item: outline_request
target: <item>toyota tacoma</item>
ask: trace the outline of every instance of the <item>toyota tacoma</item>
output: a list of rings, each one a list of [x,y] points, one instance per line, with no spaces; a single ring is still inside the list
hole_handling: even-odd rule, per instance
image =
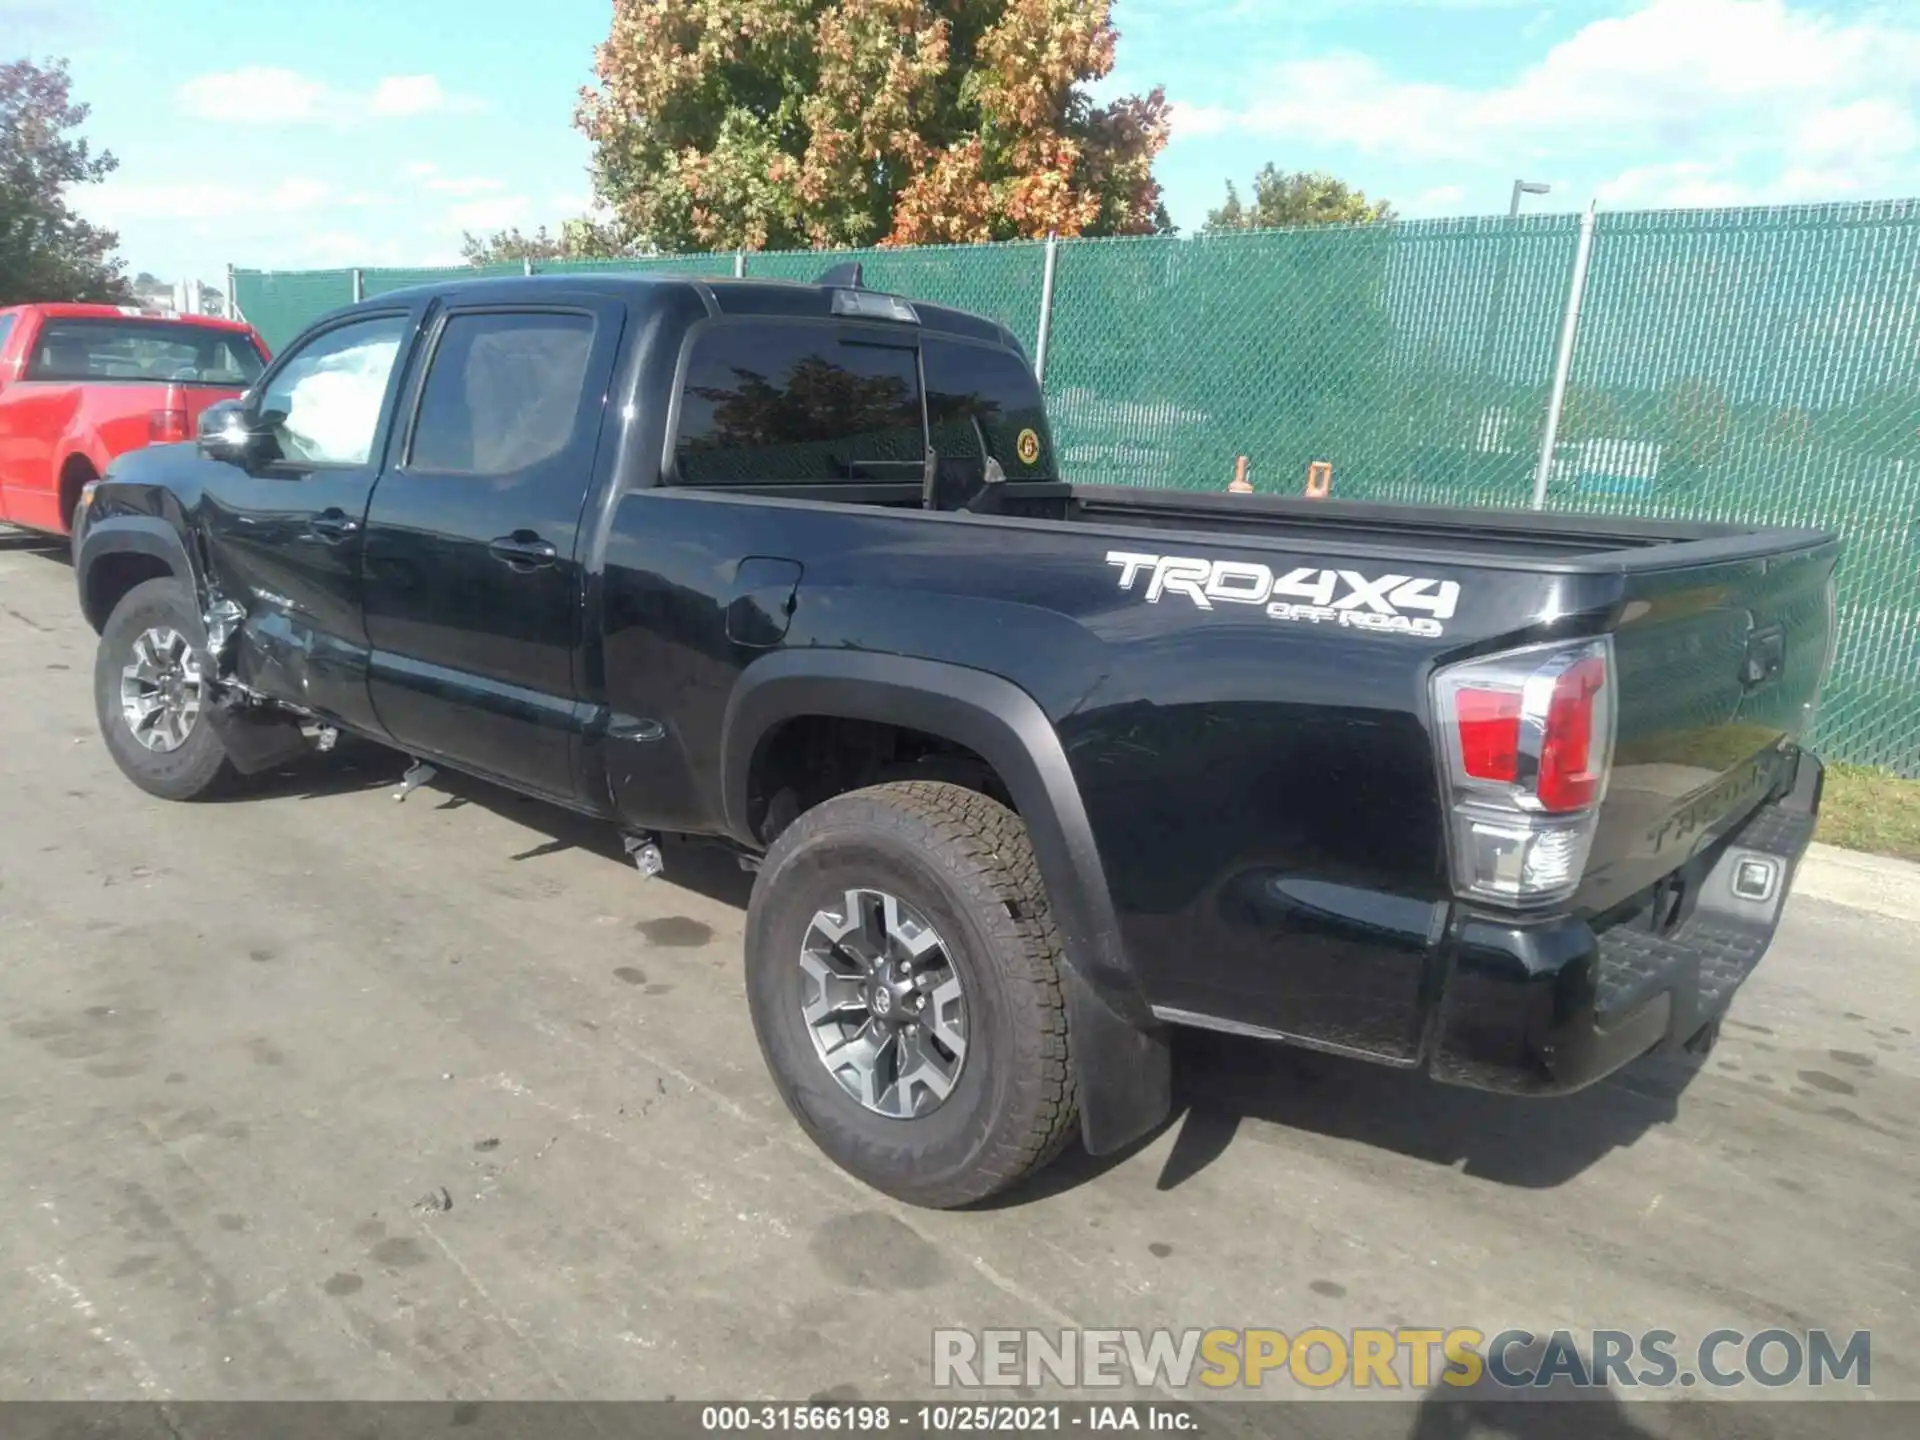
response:
[[[91,495],[75,567],[81,607],[99,636],[94,685],[100,729],[122,771],[150,794],[191,801],[346,732],[455,769],[618,825],[640,869],[658,870],[662,836],[708,837],[755,872],[743,950],[751,1015],[767,1066],[798,1123],[838,1165],[910,1203],[956,1207],[1014,1185],[1077,1137],[1096,1155],[1128,1146],[1170,1113],[1172,1028],[1200,1027],[1331,1051],[1469,1086],[1546,1096],[1585,1086],[1652,1050],[1702,1050],[1770,941],[1818,811],[1823,768],[1804,747],[1833,650],[1836,539],[1821,532],[1068,483],[1022,347],[998,322],[864,288],[851,267],[811,284],[601,275],[470,280],[390,293],[316,321],[238,398],[206,413],[197,443],[123,455]]]

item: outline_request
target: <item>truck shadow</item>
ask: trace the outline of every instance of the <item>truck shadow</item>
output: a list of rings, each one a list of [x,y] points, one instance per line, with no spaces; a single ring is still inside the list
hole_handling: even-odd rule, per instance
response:
[[[406,798],[406,805],[452,810],[474,805],[518,822],[542,836],[505,857],[521,863],[569,851],[579,851],[632,870],[618,830],[611,824],[449,769],[438,770],[433,779]],[[273,798],[316,799],[374,791],[397,793],[410,759],[402,752],[372,741],[342,734],[334,750],[252,777],[219,803],[242,803]],[[668,836],[663,841],[670,882],[744,911],[751,891],[752,879],[725,848],[691,838]]]
[[[1718,1433],[1718,1424],[1686,1424],[1670,1404],[1625,1405],[1607,1382],[1612,1378],[1598,1369],[1591,1349],[1582,1349],[1571,1334],[1508,1340],[1499,1347],[1500,1374],[1510,1383],[1501,1384],[1488,1364],[1470,1384],[1461,1384],[1464,1373],[1437,1382],[1421,1397],[1405,1440],[1530,1440],[1538,1435],[1567,1440],[1652,1440],[1679,1418],[1684,1422],[1675,1428],[1682,1434]],[[1645,1368],[1638,1356],[1630,1363],[1628,1375]],[[1640,1416],[1655,1420],[1658,1430],[1641,1425]]]
[[[1154,1131],[1117,1154],[1094,1158],[1078,1148],[996,1203],[1002,1206],[1029,1203],[1087,1182],[1175,1131],[1155,1187],[1167,1192],[1193,1180],[1238,1143],[1296,1143],[1268,1127],[1356,1142],[1515,1188],[1544,1189],[1566,1184],[1608,1154],[1677,1117],[1679,1098],[1699,1070],[1692,1060],[1646,1057],[1597,1085],[1568,1096],[1544,1099],[1507,1096],[1440,1084],[1420,1074],[1267,1042],[1196,1031],[1177,1031],[1174,1038],[1175,1094],[1173,1114]]]
[[[70,544],[63,538],[50,536],[37,532],[0,528],[0,552],[34,553],[70,568],[72,563]]]
[[[1519,1098],[1442,1085],[1422,1075],[1337,1056],[1209,1032],[1175,1031],[1175,1104],[1170,1118],[1120,1153],[1092,1158],[1077,1146],[1026,1183],[987,1203],[987,1209],[1031,1204],[1092,1180],[1176,1131],[1156,1184],[1165,1192],[1189,1183],[1236,1144],[1297,1144],[1284,1130],[1356,1142],[1516,1188],[1547,1189],[1569,1182],[1613,1150],[1676,1118],[1680,1096],[1698,1072],[1698,1063],[1683,1058],[1647,1057],[1583,1092],[1551,1099]],[[449,809],[475,804],[518,821],[541,836],[506,857],[517,862],[573,850],[631,869],[613,825],[444,770],[406,802]],[[344,738],[335,752],[250,781],[240,798],[315,797],[397,787],[407,758],[380,745]],[[669,836],[663,840],[668,881],[736,909],[746,909],[753,881],[731,853],[717,845]]]

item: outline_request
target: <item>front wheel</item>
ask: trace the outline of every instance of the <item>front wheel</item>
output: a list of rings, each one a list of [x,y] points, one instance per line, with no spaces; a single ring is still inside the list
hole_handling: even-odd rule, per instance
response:
[[[1075,1133],[1077,1106],[1060,972],[1061,948],[1025,828],[1017,815],[985,795],[948,783],[917,781],[874,786],[825,801],[784,829],[760,868],[747,918],[747,993],[759,1043],[781,1095],[808,1135],[840,1166],[878,1189],[910,1203],[941,1209],[979,1201],[1009,1187],[1054,1158]]]
[[[102,631],[96,655],[94,685],[97,719],[110,753],[122,772],[142,790],[162,798],[183,801],[208,797],[230,786],[238,776],[207,714],[213,700],[204,670],[203,625],[184,586],[172,578],[158,578],[137,585],[118,602]]]

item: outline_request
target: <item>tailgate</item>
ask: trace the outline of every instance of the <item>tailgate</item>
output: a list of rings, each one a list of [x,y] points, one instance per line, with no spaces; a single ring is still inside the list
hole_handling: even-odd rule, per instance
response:
[[[1722,838],[1792,776],[1791,745],[1808,737],[1836,633],[1832,578],[1839,547],[1830,541],[1762,559],[1641,572],[1631,576],[1614,643],[1618,682],[1618,727],[1614,765],[1580,898],[1588,912],[1602,911],[1634,897]]]

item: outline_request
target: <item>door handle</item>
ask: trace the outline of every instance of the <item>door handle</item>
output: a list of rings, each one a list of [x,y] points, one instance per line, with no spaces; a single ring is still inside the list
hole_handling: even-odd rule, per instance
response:
[[[330,542],[336,542],[346,539],[359,531],[360,523],[338,508],[330,508],[312,517],[308,524],[309,531]]]
[[[557,547],[528,531],[516,531],[511,535],[497,538],[490,543],[489,552],[515,570],[523,572],[552,565],[557,557]]]

